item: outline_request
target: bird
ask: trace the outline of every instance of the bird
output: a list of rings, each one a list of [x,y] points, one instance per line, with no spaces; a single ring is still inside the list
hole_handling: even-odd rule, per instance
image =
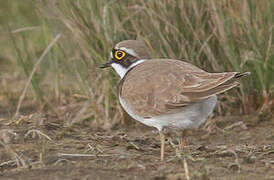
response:
[[[159,132],[161,145],[160,159],[164,161],[165,145],[165,136],[164,129],[169,129],[182,132],[180,139],[181,148],[183,149],[186,139],[186,130],[197,128],[205,122],[208,116],[212,114],[217,102],[217,95],[239,85],[238,79],[250,74],[250,72],[233,72],[211,73],[203,70],[185,61],[175,59],[157,58],[152,58],[150,50],[142,40],[123,40],[115,45],[113,49],[110,51],[109,60],[100,66],[102,68],[112,67],[120,77],[118,88],[118,95],[119,101],[123,109],[134,119],[148,126],[157,128]]]

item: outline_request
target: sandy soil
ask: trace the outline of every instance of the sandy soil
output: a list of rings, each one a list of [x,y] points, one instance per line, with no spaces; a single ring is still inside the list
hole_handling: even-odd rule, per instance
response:
[[[33,115],[24,117],[13,123],[5,118],[0,118],[0,179],[99,179],[139,179],[162,180],[196,179],[274,179],[274,119],[270,117],[249,116],[219,117],[209,120],[209,126],[189,132],[187,144],[183,152],[179,152],[176,137],[169,136],[166,141],[166,156],[164,161],[160,161],[160,146],[159,135],[155,130],[139,124],[129,128],[122,127],[110,131],[106,131],[90,127],[87,121],[69,128],[63,127],[63,123],[55,119],[40,115],[36,116],[43,119],[42,126],[38,124]]]

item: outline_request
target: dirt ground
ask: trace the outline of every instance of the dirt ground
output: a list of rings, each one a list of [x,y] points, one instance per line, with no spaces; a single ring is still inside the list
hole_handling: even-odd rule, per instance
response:
[[[91,127],[89,121],[69,127],[63,127],[64,123],[52,118],[37,113],[24,117],[12,123],[4,117],[0,118],[0,179],[90,179],[94,180],[105,179],[145,179],[156,180],[205,179],[274,179],[274,118],[265,116],[240,116],[218,117],[209,120],[207,126],[189,132],[187,143],[183,152],[179,151],[175,136],[169,136],[166,141],[166,154],[164,161],[160,161],[160,143],[157,131],[139,124],[133,127],[117,127],[110,131],[106,131]],[[43,121],[42,126],[36,123]]]

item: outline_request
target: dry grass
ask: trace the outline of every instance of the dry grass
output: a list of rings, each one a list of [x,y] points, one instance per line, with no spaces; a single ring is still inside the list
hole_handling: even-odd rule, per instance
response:
[[[0,92],[9,104],[15,104],[19,100],[19,105],[28,101],[20,102],[19,95],[33,99],[40,109],[49,110],[59,116],[56,106],[68,109],[77,109],[77,113],[70,116],[73,120],[66,122],[68,126],[76,122],[80,122],[86,119],[93,120],[94,124],[109,128],[118,122],[121,117],[121,110],[117,101],[116,88],[118,78],[113,71],[102,71],[97,67],[108,58],[108,52],[116,42],[126,39],[141,39],[145,41],[155,57],[161,57],[185,59],[209,71],[215,72],[228,71],[252,71],[252,77],[243,80],[240,89],[235,89],[221,96],[222,101],[218,108],[218,114],[231,113],[248,113],[257,110],[261,112],[270,110],[273,105],[273,66],[274,62],[273,45],[273,27],[274,23],[272,10],[274,6],[273,1],[262,1],[258,2],[249,0],[235,1],[184,1],[174,0],[169,2],[163,1],[113,1],[100,0],[92,1],[81,1],[44,1],[35,3],[36,24],[29,24],[23,26],[7,25],[9,31],[2,29],[10,38],[5,40],[11,40],[10,47],[5,47],[5,52],[14,52],[7,56],[2,57],[5,63],[10,58],[15,70],[12,77],[8,70],[2,74],[2,83],[5,87]],[[39,68],[31,75],[37,59],[57,34],[63,35],[43,59],[43,63],[39,64]],[[20,82],[25,83],[28,77],[31,81],[32,89],[21,95],[23,86],[13,89],[14,84],[4,82],[13,80],[17,86]],[[17,8],[25,7],[19,4]]]

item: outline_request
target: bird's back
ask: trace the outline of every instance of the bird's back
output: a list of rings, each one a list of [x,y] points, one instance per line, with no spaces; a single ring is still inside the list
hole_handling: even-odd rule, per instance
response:
[[[138,65],[128,72],[125,77],[121,81],[119,87],[119,95],[132,110],[137,115],[145,118],[149,118],[174,112],[183,107],[196,102],[200,102],[214,95],[236,86],[238,83],[234,81],[224,84],[234,77],[237,72],[219,73],[209,73],[191,64],[179,60],[159,59],[154,59],[152,60],[148,60]]]

